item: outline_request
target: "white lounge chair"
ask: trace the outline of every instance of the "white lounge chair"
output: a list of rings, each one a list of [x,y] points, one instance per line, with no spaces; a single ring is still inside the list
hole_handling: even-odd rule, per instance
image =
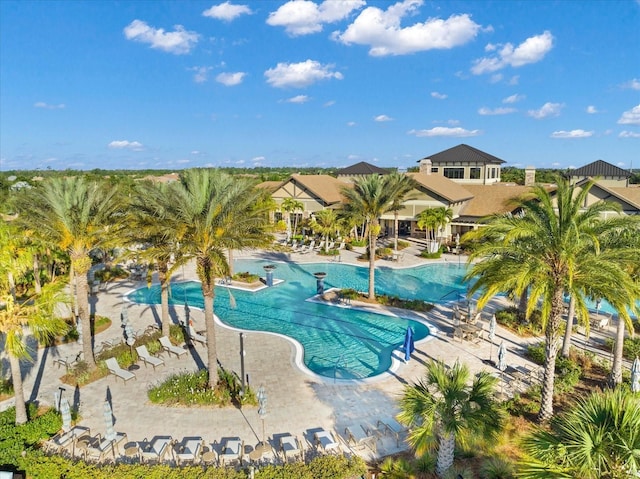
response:
[[[368,435],[363,427],[355,425],[345,427],[345,441],[348,445],[350,447],[356,450],[361,450],[368,446],[373,452],[376,452],[377,443],[377,438],[373,436]]]
[[[178,358],[182,355],[187,353],[187,350],[173,345],[170,340],[168,336],[161,336],[159,340],[164,351],[170,354],[175,354]]]
[[[95,444],[89,445],[85,452],[85,460],[94,460],[97,462],[102,462],[105,457],[105,455],[111,452],[115,461],[117,451],[119,456],[119,444],[124,441],[127,437],[126,433],[117,432],[115,439],[110,439],[104,438],[99,435],[95,438],[96,440]]]
[[[171,447],[173,441],[170,436],[156,436],[150,441],[144,439],[139,445],[141,456],[143,462],[162,462],[167,452]]]
[[[339,250],[341,250],[345,248],[345,241],[341,241],[341,242],[337,248]]]
[[[279,445],[280,449],[283,453],[285,462],[289,461],[291,459],[295,460],[298,456],[302,457],[302,448],[298,440],[294,436],[290,435],[280,437],[279,441]]]
[[[317,447],[326,453],[332,453],[340,451],[340,445],[335,439],[331,432],[327,431],[323,429],[321,429],[314,432],[313,437],[315,443]]]
[[[315,251],[319,251],[323,249],[325,244],[325,241],[323,240],[316,246],[314,248]]]
[[[122,379],[125,383],[131,379],[135,379],[135,374],[131,372],[120,367],[117,362],[116,358],[108,358],[105,362],[110,373]]]
[[[243,443],[240,439],[236,437],[237,438],[223,438],[219,455],[222,467],[227,464],[232,464],[236,462],[242,463],[242,455],[244,447]]]
[[[386,436],[387,432],[391,435],[396,437],[398,447],[399,446],[402,435],[406,433],[407,429],[392,417],[388,417],[380,420],[377,423],[377,427],[383,429]]]
[[[299,253],[304,254],[308,253],[314,250],[315,244],[315,240],[312,240],[309,244],[308,246],[304,247],[304,246],[298,250]]]
[[[187,462],[195,462],[195,460],[200,458],[201,454],[201,450],[203,443],[203,439],[200,437],[186,437],[180,442],[174,443],[173,448],[175,458],[178,466],[182,465]]]
[[[164,360],[151,355],[148,351],[146,345],[143,345],[136,347],[136,351],[139,357],[145,365],[150,364],[155,368],[155,367],[160,365],[164,365]]]
[[[70,430],[66,431],[63,430],[51,438],[46,444],[46,449],[50,451],[54,451],[58,453],[64,448],[70,447],[80,436],[90,435],[90,428],[79,426],[73,426]]]
[[[192,325],[189,325],[188,330],[189,338],[193,341],[200,343],[206,346],[207,344],[207,340],[205,336],[196,332]]]

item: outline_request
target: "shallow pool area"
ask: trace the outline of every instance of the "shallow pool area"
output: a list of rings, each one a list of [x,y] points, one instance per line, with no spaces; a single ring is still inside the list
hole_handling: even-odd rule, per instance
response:
[[[316,279],[313,273],[321,271],[326,273],[325,288],[352,288],[363,291],[368,289],[368,268],[338,263],[301,264],[289,263],[272,263],[262,260],[238,260],[233,264],[236,272],[248,271],[264,277],[264,265],[275,264],[274,277],[285,282],[254,292],[244,291],[217,286],[214,307],[215,313],[222,322],[232,327],[252,331],[264,331],[283,335],[293,339],[303,347],[303,364],[313,373],[332,379],[363,379],[380,375],[391,367],[393,350],[401,346],[408,326],[413,328],[415,341],[421,341],[429,336],[429,327],[421,322],[395,316],[307,301],[316,294]],[[466,292],[462,279],[465,268],[452,264],[435,264],[405,269],[376,268],[376,292],[439,303],[454,300]],[[186,303],[193,307],[203,308],[204,304],[199,283],[194,281],[172,283],[170,302],[180,307]],[[147,304],[160,304],[160,285],[154,285],[149,288],[136,289],[127,296],[130,301]]]

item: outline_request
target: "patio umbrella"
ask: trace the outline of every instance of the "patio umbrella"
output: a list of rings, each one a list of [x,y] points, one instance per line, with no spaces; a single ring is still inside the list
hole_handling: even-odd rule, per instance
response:
[[[632,364],[631,371],[631,388],[632,392],[636,393],[640,392],[640,360],[637,356]]]
[[[498,358],[497,367],[500,371],[504,371],[507,367],[506,362],[506,347],[504,344],[504,340],[503,343],[502,341],[498,350]]]
[[[493,344],[495,337],[497,323],[496,318],[494,313],[491,318],[489,325],[489,329],[488,338],[490,342],[490,361],[492,361],[492,352]]]
[[[415,349],[413,336],[413,332],[412,328],[408,325],[405,335],[403,346],[405,353],[404,357],[404,361],[407,362],[410,360],[410,356]]]
[[[116,433],[114,428],[113,419],[112,409],[108,401],[105,401],[103,411],[105,422],[106,429],[105,430],[105,439],[111,441],[116,439]]]
[[[60,411],[62,418],[62,430],[66,432],[70,431],[72,426],[71,425],[71,420],[72,422],[70,407],[68,400],[65,398],[63,398],[60,403]]]

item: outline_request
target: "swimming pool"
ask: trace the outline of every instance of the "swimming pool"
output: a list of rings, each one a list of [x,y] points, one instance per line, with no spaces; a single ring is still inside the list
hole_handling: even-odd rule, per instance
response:
[[[235,260],[234,267],[236,272],[246,271],[264,276],[264,265],[275,264],[274,278],[285,280],[281,284],[255,292],[232,290],[236,308],[230,307],[229,291],[217,285],[214,307],[215,313],[224,324],[245,330],[267,331],[284,335],[298,341],[304,350],[303,363],[313,373],[332,379],[360,379],[374,377],[388,370],[392,363],[392,351],[402,344],[407,326],[413,327],[415,341],[420,341],[429,335],[429,328],[419,321],[306,301],[316,293],[316,279],[312,273],[319,271],[326,272],[325,288],[352,288],[363,291],[368,289],[368,268],[338,263],[309,264],[273,263],[261,260]],[[464,266],[440,263],[405,269],[376,268],[376,292],[438,303],[454,300],[467,291],[462,279],[465,270]],[[172,283],[170,303],[178,305],[187,304],[200,308],[204,306],[199,282]],[[137,303],[156,304],[160,302],[159,284],[148,288],[137,289],[128,295],[129,300]]]

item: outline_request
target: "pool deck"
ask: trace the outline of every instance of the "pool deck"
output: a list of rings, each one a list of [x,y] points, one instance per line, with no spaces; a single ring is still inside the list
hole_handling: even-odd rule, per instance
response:
[[[498,345],[503,341],[508,348],[507,362],[511,367],[521,366],[534,370],[538,368],[522,356],[527,344],[539,340],[518,338],[498,325],[494,344],[487,341],[488,320],[500,301],[492,301],[482,312],[485,332],[481,342],[461,341],[452,337],[451,309],[447,306],[438,306],[428,313],[412,313],[413,317],[427,322],[438,329],[434,337],[416,344],[416,349],[408,363],[397,361],[397,370],[375,381],[342,383],[307,375],[295,365],[295,347],[289,340],[274,335],[251,332],[244,334],[245,368],[252,389],[264,385],[267,395],[266,435],[289,433],[305,440],[307,430],[320,427],[343,434],[346,426],[358,427],[364,423],[374,424],[397,413],[397,401],[405,385],[420,378],[429,359],[440,359],[450,366],[458,360],[468,365],[472,374],[485,370],[499,375],[497,369],[488,362],[489,358],[496,359]],[[104,433],[103,402],[108,397],[112,403],[116,431],[127,433],[128,441],[139,441],[159,435],[169,435],[178,440],[186,436],[202,436],[207,444],[225,437],[238,436],[251,448],[262,439],[262,425],[256,407],[191,409],[162,407],[150,404],[147,399],[147,389],[174,373],[200,369],[206,364],[206,348],[198,344],[180,359],[163,355],[166,364],[155,369],[142,365],[135,371],[136,379],[125,383],[112,375],[76,390],[58,380],[66,372],[53,363],[55,358],[78,354],[80,346],[74,343],[39,350],[36,362],[22,364],[26,398],[51,406],[58,388],[65,388],[63,394],[73,406],[79,406],[80,424],[91,428],[92,434]],[[90,304],[97,314],[110,317],[114,323],[110,328],[96,336],[95,343],[123,337],[119,322],[124,294],[135,288],[145,286],[145,281],[124,280],[110,284],[106,289],[90,297]],[[240,373],[239,335],[237,330],[217,327],[217,351],[220,362],[226,368]],[[128,315],[135,331],[160,321],[160,305],[128,304]],[[234,258],[265,258],[273,261],[322,262],[327,260],[315,254],[255,252],[235,253]],[[398,262],[379,260],[378,265],[404,267],[430,262],[416,256],[418,249],[412,245]],[[377,458],[408,448],[389,436],[383,436],[377,443]],[[194,308],[190,312],[197,330],[204,329],[204,313]],[[193,265],[175,275],[174,280],[197,279]],[[505,374],[503,391],[508,394],[518,387],[518,380]],[[365,264],[357,261],[358,252],[342,251],[341,262]],[[183,307],[169,307],[173,321],[184,318]],[[444,254],[444,261],[464,262],[467,258]],[[376,457],[369,449],[357,452],[368,460]],[[0,403],[0,411],[12,405],[13,398]],[[613,325],[604,334],[613,335]],[[574,341],[584,337],[577,334]]]

